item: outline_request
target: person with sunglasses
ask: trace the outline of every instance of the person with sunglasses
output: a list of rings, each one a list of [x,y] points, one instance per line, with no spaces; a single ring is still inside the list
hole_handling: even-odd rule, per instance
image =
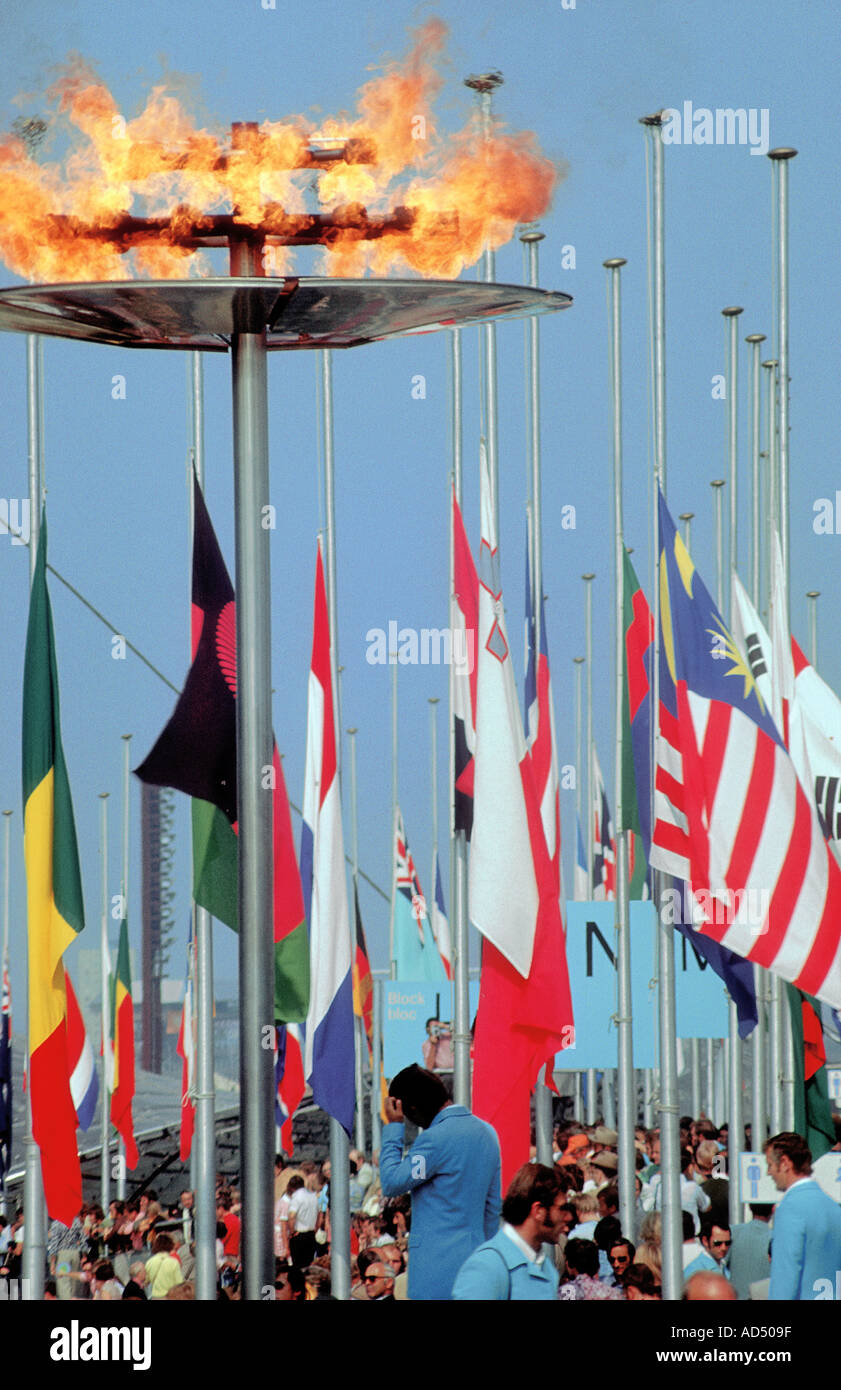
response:
[[[700,1230],[700,1242],[703,1250],[684,1270],[684,1280],[688,1281],[696,1272],[713,1272],[729,1277],[727,1262],[732,1242],[731,1232],[728,1224],[719,1222],[712,1212],[707,1212],[701,1217]]]

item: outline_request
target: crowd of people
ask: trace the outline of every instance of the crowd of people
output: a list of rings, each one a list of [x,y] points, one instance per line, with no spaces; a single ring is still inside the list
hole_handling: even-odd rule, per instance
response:
[[[501,1195],[499,1146],[493,1129],[451,1100],[439,1076],[416,1065],[399,1074],[390,1085],[381,1155],[350,1151],[351,1299],[362,1301],[451,1299],[467,1300],[656,1301],[663,1297],[662,1186],[659,1131],[635,1130],[636,1182],[634,1210],[622,1226],[618,1185],[618,1134],[603,1124],[566,1123],[555,1126],[553,1167],[526,1162]],[[766,1144],[767,1169],[781,1195],[776,1204],[751,1203],[750,1219],[731,1225],[729,1210],[728,1134],[703,1117],[680,1119],[683,1296],[686,1301],[835,1298],[835,1271],[841,1267],[841,1210],[812,1178],[810,1152],[800,1135],[785,1133]],[[111,1201],[107,1215],[95,1204],[85,1205],[69,1227],[54,1220],[48,1230],[46,1298],[151,1301],[195,1299],[195,1248],[192,1191],[182,1191],[178,1204],[167,1207],[148,1189],[140,1197]],[[279,1154],[274,1176],[274,1298],[285,1302],[331,1299],[330,1162],[293,1161]],[[241,1194],[219,1174],[216,1195],[217,1297],[223,1301],[241,1298]],[[25,1238],[23,1212],[11,1220],[0,1216],[0,1280],[20,1278]],[[405,1121],[420,1131],[406,1151]]]

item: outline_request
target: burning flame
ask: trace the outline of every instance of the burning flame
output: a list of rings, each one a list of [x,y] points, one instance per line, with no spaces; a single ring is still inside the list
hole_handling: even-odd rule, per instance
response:
[[[282,243],[295,238],[324,245],[323,272],[338,275],[413,271],[425,276],[453,277],[477,261],[484,247],[496,248],[511,238],[517,225],[539,219],[548,209],[559,171],[539,150],[533,133],[506,134],[497,122],[485,134],[476,111],[459,134],[446,138],[436,128],[432,106],[444,82],[437,67],[447,34],[443,22],[433,19],[416,32],[409,54],[360,88],[354,117],[325,119],[317,129],[303,117],[234,128],[229,135],[198,128],[180,102],[162,86],[154,88],[140,116],[126,122],[109,90],[83,62],[73,59],[48,92],[49,122],[19,122],[20,133],[0,136],[0,257],[19,275],[37,281],[120,280],[135,274],[158,279],[208,273],[200,246],[226,244],[220,228],[251,228],[270,243],[262,252],[266,274],[284,274],[291,268],[292,249]],[[61,165],[36,159],[37,138],[43,132],[60,139],[68,125],[72,147]]]

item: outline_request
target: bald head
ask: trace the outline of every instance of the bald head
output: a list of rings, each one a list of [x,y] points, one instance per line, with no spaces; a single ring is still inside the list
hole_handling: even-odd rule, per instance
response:
[[[710,1271],[695,1273],[687,1282],[683,1296],[685,1301],[735,1301],[738,1297],[736,1290],[733,1286],[723,1275]]]

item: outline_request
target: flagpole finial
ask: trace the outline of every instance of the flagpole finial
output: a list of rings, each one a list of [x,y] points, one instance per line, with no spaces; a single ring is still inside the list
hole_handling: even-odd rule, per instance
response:
[[[683,521],[691,521],[694,517],[694,512],[688,511],[683,513],[679,514],[679,519]]]
[[[607,259],[603,263],[603,267],[610,269],[619,268],[627,264],[627,258],[617,257]]]
[[[787,160],[795,157],[798,153],[797,149],[790,147],[778,147],[768,152],[768,158],[777,161]]]
[[[660,127],[664,122],[665,110],[661,110],[658,112],[639,118],[639,123],[650,127]]]
[[[766,340],[766,334],[754,333],[746,336],[745,341],[752,344],[757,344]]]
[[[583,573],[582,576],[582,580],[587,581],[592,581],[595,577],[595,573]]]
[[[736,317],[744,312],[743,307],[739,306],[729,306],[722,309],[722,315],[726,317]]]
[[[355,736],[359,729],[355,726],[346,728],[346,733],[350,736]]]

